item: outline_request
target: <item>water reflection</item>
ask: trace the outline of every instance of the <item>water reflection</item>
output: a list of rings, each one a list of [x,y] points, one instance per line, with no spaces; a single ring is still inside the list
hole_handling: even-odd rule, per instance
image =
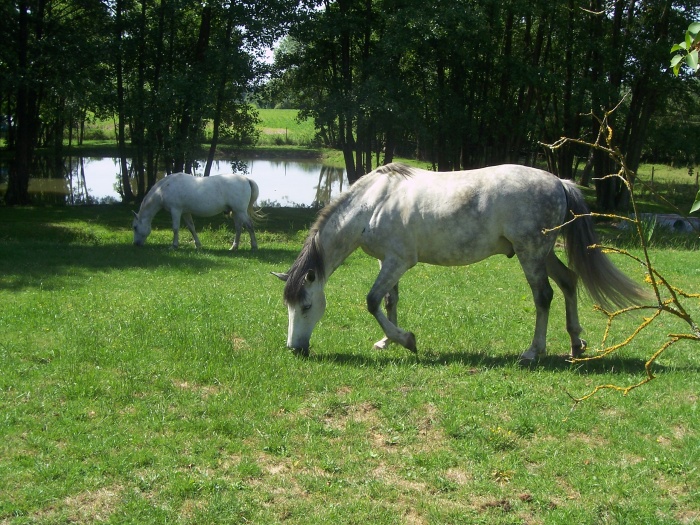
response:
[[[36,204],[64,204],[73,205],[122,202],[119,159],[108,157],[66,157],[63,166],[57,166],[45,158],[38,158],[32,172],[33,176],[30,180],[29,193]],[[257,182],[260,189],[258,204],[268,206],[317,206],[327,203],[347,187],[347,178],[343,169],[328,167],[314,160],[243,159],[249,176]],[[219,159],[212,166],[212,174],[232,173],[241,162]],[[0,177],[0,195],[7,189],[7,175]],[[195,171],[195,175],[202,175],[205,162],[198,163],[203,167]],[[0,173],[6,174],[6,166],[0,165]]]

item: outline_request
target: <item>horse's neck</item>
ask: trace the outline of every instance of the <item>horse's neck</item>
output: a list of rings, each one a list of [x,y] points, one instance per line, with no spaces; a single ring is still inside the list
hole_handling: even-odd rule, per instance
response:
[[[138,214],[140,219],[143,220],[151,221],[156,214],[162,207],[162,199],[160,195],[155,192],[149,192],[143,200]]]
[[[336,213],[321,229],[318,234],[319,243],[322,248],[325,269],[328,277],[340,266],[347,257],[359,247],[361,234],[368,220],[364,215],[372,212],[362,211]],[[352,206],[349,202],[346,206]]]

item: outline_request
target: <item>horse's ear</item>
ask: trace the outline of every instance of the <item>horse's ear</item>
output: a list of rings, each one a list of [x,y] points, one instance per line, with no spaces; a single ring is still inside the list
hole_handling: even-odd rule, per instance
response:
[[[315,271],[312,269],[310,269],[307,273],[305,277],[306,281],[310,283],[313,283],[316,279]]]
[[[271,274],[277,277],[281,280],[286,282],[287,281],[289,277],[288,274],[285,273],[271,272]]]

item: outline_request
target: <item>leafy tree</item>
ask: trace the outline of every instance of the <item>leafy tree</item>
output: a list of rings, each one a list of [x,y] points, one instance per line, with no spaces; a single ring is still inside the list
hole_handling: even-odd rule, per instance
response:
[[[100,82],[104,79],[103,70],[96,66],[98,57],[104,49],[102,37],[106,15],[103,3],[93,0],[82,1],[64,0],[21,0],[3,4],[0,11],[5,39],[0,56],[0,84],[8,127],[7,145],[13,156],[11,164],[5,201],[8,205],[29,203],[28,184],[35,150],[39,146],[50,146],[54,151],[54,158],[60,159],[64,128],[85,117],[85,110],[98,95]]]
[[[1,25],[8,38],[0,50],[0,103],[9,125],[7,144],[13,158],[5,201],[9,204],[28,204],[28,180],[37,147],[52,147],[57,164],[62,165],[62,147],[66,132],[90,113],[109,118],[114,115],[122,175],[121,186],[126,201],[143,194],[155,181],[158,166],[165,164],[167,171],[190,171],[204,141],[211,137],[208,157],[212,159],[219,141],[223,139],[245,141],[254,138],[255,114],[246,97],[264,73],[256,59],[281,35],[296,13],[296,0],[222,0],[202,3],[194,0],[20,0],[0,5]],[[206,126],[212,122],[213,134],[207,137]]]
[[[697,74],[700,69],[698,54],[700,50],[700,22],[695,22],[690,24],[685,34],[684,40],[671,48],[671,53],[676,53],[672,59],[671,66],[675,75],[678,76],[682,65],[685,64],[693,73]],[[690,213],[700,210],[700,190],[691,208]]]
[[[502,162],[533,162],[539,151],[538,141],[552,141],[562,136],[595,137],[597,131],[580,116],[595,111],[612,109],[625,100],[615,113],[614,129],[621,129],[620,143],[632,171],[638,166],[652,115],[664,104],[672,81],[663,71],[669,28],[697,8],[692,0],[685,5],[676,2],[643,0],[605,2],[601,0],[528,1],[462,0],[423,2],[416,0],[326,0],[291,29],[291,44],[275,58],[281,72],[277,85],[284,84],[295,93],[304,116],[313,117],[323,138],[343,150],[351,180],[369,171],[374,153],[375,161],[392,159],[394,151],[411,152],[442,170],[474,167]],[[626,203],[626,188],[618,180],[603,177],[616,170],[608,156],[593,152],[586,173],[595,174],[599,207],[610,210]],[[546,154],[550,170],[565,178],[573,178],[578,160],[589,152],[581,146],[573,144]]]

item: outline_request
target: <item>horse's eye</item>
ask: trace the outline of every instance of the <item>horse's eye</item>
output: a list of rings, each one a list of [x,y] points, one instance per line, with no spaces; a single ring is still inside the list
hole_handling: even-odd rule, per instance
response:
[[[310,304],[305,304],[303,305],[302,306],[302,312],[308,312],[312,307],[312,305]]]

